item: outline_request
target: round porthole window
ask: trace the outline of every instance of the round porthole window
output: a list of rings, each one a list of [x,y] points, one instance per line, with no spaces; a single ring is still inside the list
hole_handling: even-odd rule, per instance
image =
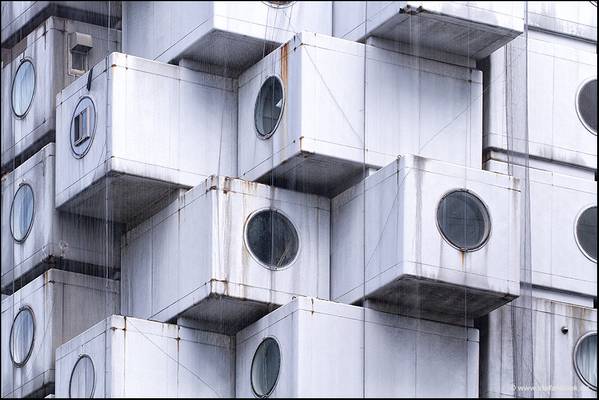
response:
[[[288,7],[294,3],[296,2],[294,1],[264,1],[265,4],[274,8],[284,8]]]
[[[87,355],[81,355],[75,364],[72,371],[69,384],[69,398],[92,398],[94,393],[95,385],[95,368],[92,359]]]
[[[257,132],[260,138],[266,139],[272,136],[276,129],[280,121],[283,112],[284,100],[283,86],[279,78],[275,76],[270,76],[263,84],[256,100],[254,118],[255,116],[255,124]]]
[[[592,78],[583,83],[578,90],[576,104],[579,117],[584,126],[592,133],[596,135],[597,133],[597,78]]]
[[[589,332],[580,338],[575,347],[574,354],[574,365],[577,375],[585,385],[596,391],[597,389],[597,332]]]
[[[597,208],[595,205],[584,210],[578,217],[576,225],[576,236],[577,242],[581,250],[587,257],[596,262],[597,260]]]
[[[269,268],[277,269],[285,267],[291,264],[295,259],[299,251],[299,239],[297,231],[291,221],[279,211],[272,209],[265,209],[257,212],[250,216],[246,225],[245,236],[246,244],[254,258],[262,264]]]
[[[16,73],[13,80],[11,98],[12,109],[15,116],[19,118],[23,118],[29,110],[34,96],[36,80],[34,67],[32,63],[29,59],[24,59],[17,69]]]
[[[31,354],[33,349],[35,324],[32,310],[28,307],[23,307],[17,314],[13,322],[11,329],[9,342],[10,355],[13,362],[17,367],[21,367],[26,364]]]
[[[268,337],[261,342],[256,351],[253,358],[251,368],[251,379],[252,389],[256,396],[261,397],[268,397],[274,389],[279,375],[281,357],[279,345],[274,338]]]
[[[96,126],[96,110],[95,105],[91,98],[87,96],[80,98],[72,117],[70,129],[70,138],[71,148],[76,158],[82,158],[88,151],[91,146],[95,132]]]
[[[33,224],[34,214],[34,197],[33,190],[29,184],[22,184],[16,192],[11,206],[10,217],[10,224],[12,236],[16,242],[23,242],[27,237]]]
[[[491,225],[489,215],[485,206],[481,200],[473,194],[465,190],[456,190],[445,195],[439,203],[437,210],[437,223],[443,237],[453,246],[462,251],[472,251],[478,249],[484,245],[489,237]]]

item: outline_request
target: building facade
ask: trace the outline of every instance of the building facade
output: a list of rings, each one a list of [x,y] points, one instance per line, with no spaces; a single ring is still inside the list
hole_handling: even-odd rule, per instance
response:
[[[2,3],[1,169],[2,173],[2,260],[1,397],[597,397],[597,2],[413,2],[409,1],[97,2],[10,1]]]

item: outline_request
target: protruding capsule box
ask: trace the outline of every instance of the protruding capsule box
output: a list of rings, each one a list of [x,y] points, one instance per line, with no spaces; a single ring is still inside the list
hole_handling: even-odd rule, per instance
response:
[[[76,271],[103,276],[111,276],[118,270],[120,263],[119,244],[121,228],[98,219],[74,215],[59,211],[54,206],[55,160],[55,144],[50,143],[13,171],[2,178],[2,246],[1,283],[2,293],[10,294],[35,278],[47,269],[54,268]]]
[[[290,303],[270,313],[236,335],[236,396],[245,398],[258,397],[455,397],[478,397],[478,385],[479,333],[477,329],[440,323],[384,313],[364,308],[310,298],[299,297]]]
[[[45,145],[54,140],[56,127],[55,108],[55,96],[63,89],[109,53],[120,49],[120,31],[76,21],[54,17],[50,17],[24,39],[25,48],[14,52],[9,60],[3,58],[2,79],[1,166],[3,172],[12,170]]]
[[[518,179],[509,176],[460,166],[410,155],[402,155],[394,162],[371,175],[362,182],[332,199],[331,300],[347,303],[359,303],[366,300],[392,305],[395,312],[453,321],[480,317],[520,295],[520,188]]]
[[[198,66],[211,70],[217,69],[221,74],[235,76],[262,58],[274,48],[287,41],[297,32],[305,30],[331,35],[332,29],[332,1],[303,2],[299,1],[262,1],[258,2],[236,1],[220,1],[186,2],[171,4],[158,1],[124,3],[124,51],[133,55],[164,62],[179,62],[182,58],[199,62]]]
[[[378,37],[422,48],[424,53],[428,49],[439,50],[449,53],[461,55],[474,59],[481,59],[508,43],[524,31],[524,3],[515,1],[495,2],[454,2],[420,1],[359,2],[337,1],[333,3],[333,35],[344,39],[361,41],[371,37]]]
[[[365,168],[380,168],[394,160],[398,154],[411,153],[480,169],[482,162],[482,73],[474,68],[452,65],[327,36],[303,32],[243,73],[239,79],[238,141],[239,177],[301,191],[333,196],[359,180]]]
[[[172,193],[181,188],[189,189],[213,174],[236,175],[236,91],[232,80],[119,53],[112,53],[85,75],[57,95],[57,152],[56,207],[69,212],[131,224],[140,222],[170,202]]]
[[[57,347],[109,316],[119,312],[119,288],[115,281],[98,277],[51,269],[2,301],[1,352],[1,389],[2,397],[42,397],[52,392],[55,380],[55,352]]]
[[[234,346],[232,337],[168,324],[117,315],[112,315],[65,343],[56,350],[56,396],[62,398],[84,397],[89,398],[155,397],[200,397],[217,398],[234,397]]]
[[[193,326],[220,332],[233,333],[253,322],[272,309],[288,302],[295,296],[310,296],[329,299],[329,249],[330,219],[329,200],[318,196],[295,192],[243,180],[214,176],[192,189],[158,213],[126,234],[122,241],[122,308],[125,315],[167,322],[180,318],[196,320]]]

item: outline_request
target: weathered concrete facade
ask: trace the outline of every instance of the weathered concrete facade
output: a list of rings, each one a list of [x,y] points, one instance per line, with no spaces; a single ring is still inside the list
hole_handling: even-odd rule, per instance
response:
[[[25,1],[2,3],[2,232],[1,397],[49,396],[66,397],[597,397],[597,62],[597,2],[266,1],[204,2],[71,2]]]

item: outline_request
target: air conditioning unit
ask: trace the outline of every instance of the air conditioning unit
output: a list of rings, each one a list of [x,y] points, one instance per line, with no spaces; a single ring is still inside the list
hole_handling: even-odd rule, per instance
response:
[[[376,37],[411,44],[425,50],[432,49],[465,56],[474,59],[484,58],[522,33],[524,29],[524,3],[514,1],[498,2],[454,2],[420,1],[358,2],[338,1],[333,4],[333,35],[348,40],[362,41],[370,37]]]
[[[56,395],[61,398],[83,397],[88,398],[160,397],[180,398],[187,397],[234,398],[234,348],[231,337],[158,322],[114,315],[95,325],[59,347],[56,352]]]
[[[527,6],[528,13],[527,18],[527,25],[535,31],[541,30],[555,33],[563,35],[576,37],[590,41],[597,42],[597,12],[596,5],[591,1],[573,1],[568,3],[564,2],[555,2],[551,3],[537,2],[530,2]]]
[[[232,80],[114,52],[84,76],[62,91],[57,97],[57,156],[56,207],[70,212],[132,224],[145,219],[172,201],[171,195],[175,189],[183,188],[188,189],[199,184],[212,174],[220,173],[236,175],[236,95]]]
[[[590,306],[584,307],[553,300],[532,297],[529,305],[516,305],[512,303],[490,313],[481,324],[481,361],[480,391],[481,397],[562,397],[595,398],[597,390],[597,309]],[[521,382],[515,381],[515,375]]]
[[[108,230],[105,221],[59,212],[54,208],[55,145],[50,143],[10,173],[2,178],[2,225],[1,240],[2,246],[1,283],[2,293],[10,294],[35,278],[47,269],[54,268],[69,270],[104,276],[112,275],[119,268],[120,260],[119,248],[120,234],[120,226],[110,226]]]
[[[462,323],[464,319],[479,317],[517,297],[520,291],[520,190],[518,180],[508,176],[404,154],[395,162],[369,176],[365,180],[332,199],[331,290],[331,299],[345,303],[359,303],[366,299],[375,302],[394,305],[394,312]]]
[[[236,334],[236,396],[245,398],[264,397],[478,397],[478,373],[479,333],[477,329],[451,325],[379,312],[369,309],[310,298],[299,297]]]
[[[188,326],[231,334],[255,321],[272,309],[288,302],[295,296],[310,296],[329,299],[329,235],[330,215],[328,199],[237,179],[213,176],[200,185],[192,189],[151,218],[123,236],[121,252],[122,272],[122,310],[125,315],[166,322],[180,317],[198,322]]]
[[[1,75],[2,79],[1,167],[3,173],[13,169],[46,144],[54,140],[55,122],[55,95],[110,52],[120,48],[120,32],[103,27],[54,17],[50,17],[24,39],[22,51],[15,51],[12,58],[5,60]]]
[[[484,149],[487,154],[486,158],[506,162],[509,154],[525,153],[530,167],[593,180],[597,164],[597,65],[595,44],[570,37],[532,30],[527,35],[526,46],[509,49],[503,48],[492,54],[483,67],[489,85],[485,92],[484,135]],[[517,119],[511,124],[510,119],[519,117],[515,111],[506,109],[506,91],[508,87],[510,97],[519,99],[522,108],[527,108],[527,138],[519,132],[525,121]],[[515,57],[526,60],[528,67],[527,84],[523,85],[522,79],[506,77],[506,61],[512,65]],[[523,66],[521,70],[514,74],[525,73]],[[567,8],[576,8],[568,4]]]
[[[591,298],[597,296],[597,181],[584,179],[529,168],[528,172],[530,197],[530,249],[532,281],[533,285],[563,292],[574,293]],[[491,160],[485,163],[485,170],[502,173],[508,170],[507,164]]]
[[[121,16],[121,3],[117,1],[76,2],[72,1],[14,1],[5,3],[2,9],[2,25],[1,38],[2,48],[11,48],[26,35],[32,31],[44,20],[49,17],[54,16],[76,20],[102,26],[106,28],[113,28]]]
[[[204,67],[211,69],[218,68],[220,74],[235,76],[259,60],[276,47],[287,41],[297,32],[305,30],[331,35],[332,29],[332,1],[309,2],[297,1],[264,1],[258,2],[236,1],[218,1],[169,4],[158,1],[151,1],[140,3],[124,3],[124,51],[133,55],[164,62],[178,62],[182,59],[189,59],[201,62]]]
[[[55,380],[55,351],[58,346],[74,337],[108,316],[118,312],[118,285],[112,280],[69,272],[51,269],[2,301],[1,321],[1,344],[3,350],[1,354],[1,397],[42,397],[52,391]]]
[[[365,167],[379,168],[395,160],[398,154],[411,153],[477,168],[482,166],[482,72],[473,69],[441,63],[344,40],[303,32],[247,70],[239,77],[238,162],[240,178],[283,186],[291,189],[333,196],[359,180]],[[451,95],[451,103],[445,100]]]

